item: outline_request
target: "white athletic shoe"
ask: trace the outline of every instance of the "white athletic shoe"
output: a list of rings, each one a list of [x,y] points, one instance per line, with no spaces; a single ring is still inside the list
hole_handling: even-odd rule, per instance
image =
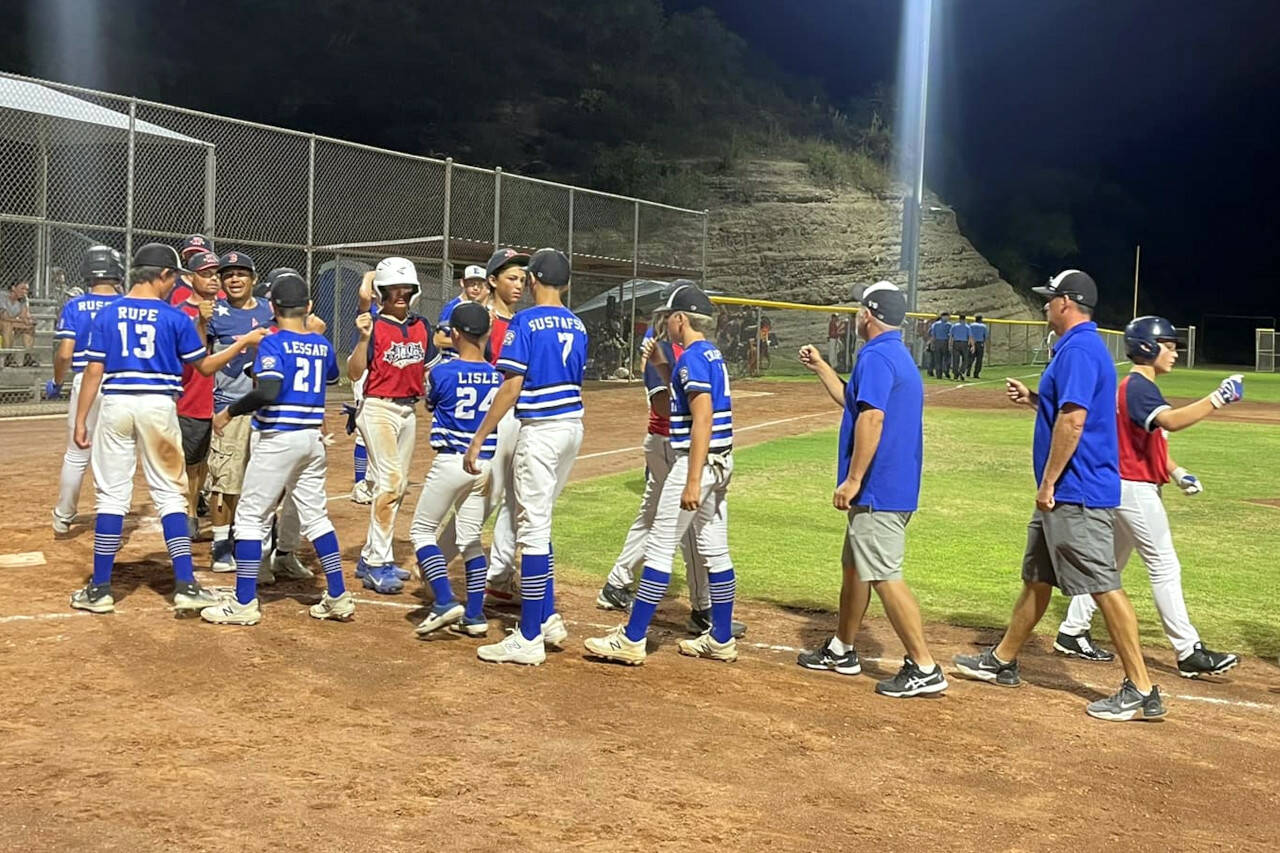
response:
[[[291,580],[305,580],[314,578],[314,572],[299,560],[294,552],[281,554],[277,553],[273,555],[271,563],[273,572],[276,578]]]
[[[733,662],[737,660],[738,656],[735,639],[731,637],[727,643],[718,643],[709,632],[692,639],[681,640],[678,645],[680,653],[689,656],[705,658],[725,662]]]
[[[201,610],[221,604],[227,596],[223,594],[202,586],[197,582],[176,584],[172,606],[173,610]]]
[[[70,599],[70,605],[74,608],[96,613],[106,613],[114,611],[114,600],[109,584],[94,586],[91,582],[83,588],[74,592]]]
[[[55,508],[52,512],[52,528],[55,534],[66,534],[70,532],[72,524],[76,522],[78,515],[73,513],[69,518],[62,517]]]
[[[358,504],[367,505],[372,503],[373,497],[373,492],[372,485],[367,478],[355,484],[352,490],[351,497],[351,501]]]
[[[326,591],[322,597],[321,601],[309,608],[309,614],[313,617],[319,619],[331,619],[337,621],[350,621],[354,618],[355,608],[355,601],[350,592],[345,592],[336,598],[332,597]]]
[[[518,627],[510,631],[503,640],[495,644],[483,645],[477,648],[477,654],[480,659],[489,662],[507,662],[528,665],[541,665],[545,660],[545,651],[543,638],[540,634],[531,640],[525,640]]]
[[[208,622],[216,624],[243,625],[257,625],[261,619],[259,601],[256,597],[246,604],[241,604],[234,598],[229,598],[214,606],[205,607],[200,613],[202,619]]]
[[[561,646],[568,637],[568,632],[560,613],[553,613],[547,620],[542,623],[541,629],[545,643],[558,646]]]
[[[584,646],[588,654],[592,656],[636,666],[643,664],[647,656],[646,645],[647,641],[644,637],[639,641],[632,641],[625,634],[626,624],[621,624],[606,633],[603,637],[589,638],[584,641]]]
[[[237,571],[233,552],[235,547],[231,539],[215,540],[212,549],[211,571],[217,573],[229,573]]]
[[[458,601],[450,605],[435,606],[423,620],[415,627],[415,633],[419,636],[425,636],[433,632],[446,627],[460,620],[465,614],[465,606]]]

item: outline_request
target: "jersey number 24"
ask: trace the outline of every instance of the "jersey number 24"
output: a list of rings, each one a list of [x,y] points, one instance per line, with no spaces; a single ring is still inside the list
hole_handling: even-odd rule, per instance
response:
[[[477,387],[465,386],[458,389],[455,410],[455,417],[459,420],[471,420],[476,416],[477,410],[476,404],[479,397]],[[498,391],[498,387],[491,387],[477,409],[482,416],[488,412]]]

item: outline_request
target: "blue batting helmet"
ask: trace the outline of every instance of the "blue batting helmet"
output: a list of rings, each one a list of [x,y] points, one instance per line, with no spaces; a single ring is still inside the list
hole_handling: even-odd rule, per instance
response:
[[[1127,357],[1135,363],[1148,363],[1154,361],[1161,349],[1160,341],[1177,341],[1177,334],[1171,322],[1161,317],[1148,315],[1135,318],[1125,327],[1124,336]]]

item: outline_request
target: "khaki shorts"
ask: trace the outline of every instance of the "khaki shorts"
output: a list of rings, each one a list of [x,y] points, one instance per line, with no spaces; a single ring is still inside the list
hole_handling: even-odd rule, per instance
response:
[[[1078,504],[1058,504],[1049,512],[1035,511],[1028,525],[1027,544],[1022,567],[1022,579],[1027,582],[1047,583],[1057,587],[1066,595],[1078,595],[1105,592],[1121,588],[1121,576],[1116,567],[1114,540],[1115,509],[1086,508]]]
[[[849,511],[847,528],[842,557],[845,566],[851,565],[856,569],[859,579],[865,582],[901,580],[905,550],[905,529],[914,513],[903,511],[877,511],[865,506],[853,506]]]
[[[221,435],[212,435],[208,456],[209,483],[211,492],[226,495],[238,495],[242,492],[244,476],[248,461],[251,430],[251,414],[231,418]]]

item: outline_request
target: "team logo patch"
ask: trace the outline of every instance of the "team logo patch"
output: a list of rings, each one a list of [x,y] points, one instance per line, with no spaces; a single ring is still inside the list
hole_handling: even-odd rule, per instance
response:
[[[513,343],[515,338],[515,331],[511,329],[508,329],[504,337],[504,347],[509,345]]]
[[[425,349],[420,342],[414,341],[412,342],[392,342],[383,355],[383,361],[397,368],[402,368],[417,363],[425,362]]]
[[[682,384],[687,384],[689,380],[690,376],[688,367],[682,367],[679,372],[679,377]]]
[[[275,357],[270,356],[262,357],[261,364],[263,370],[269,370],[274,369],[277,363]]]

